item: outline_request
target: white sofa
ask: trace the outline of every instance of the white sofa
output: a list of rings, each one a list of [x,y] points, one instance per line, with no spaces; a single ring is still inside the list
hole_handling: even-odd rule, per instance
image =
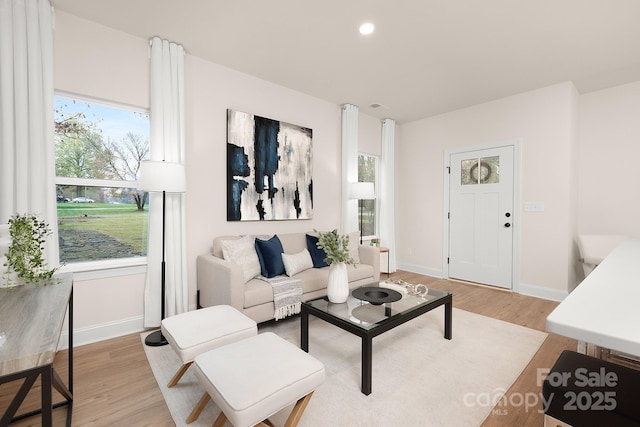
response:
[[[263,280],[253,278],[245,283],[243,272],[240,265],[223,259],[222,250],[222,240],[240,239],[240,236],[222,236],[214,239],[211,254],[202,255],[197,257],[197,281],[199,306],[204,307],[224,304],[232,306],[257,322],[264,322],[274,318],[273,290],[271,285]],[[355,266],[347,266],[350,289],[380,281],[380,261],[379,248],[371,246],[357,245],[359,263]],[[302,280],[303,300],[308,300],[326,295],[327,282],[329,267],[310,268],[292,276]],[[307,248],[306,234],[314,233],[297,233],[277,234],[285,254],[295,254]]]

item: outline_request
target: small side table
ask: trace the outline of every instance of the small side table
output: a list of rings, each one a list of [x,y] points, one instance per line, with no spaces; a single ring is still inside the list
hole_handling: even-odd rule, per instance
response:
[[[387,278],[390,278],[390,253],[389,248],[383,247],[379,247],[380,253],[386,253],[387,255]]]

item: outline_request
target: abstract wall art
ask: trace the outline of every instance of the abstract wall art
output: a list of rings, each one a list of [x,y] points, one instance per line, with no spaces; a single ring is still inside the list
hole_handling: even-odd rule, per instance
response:
[[[229,109],[227,113],[227,221],[234,221],[311,219],[313,212],[312,146],[312,129]]]

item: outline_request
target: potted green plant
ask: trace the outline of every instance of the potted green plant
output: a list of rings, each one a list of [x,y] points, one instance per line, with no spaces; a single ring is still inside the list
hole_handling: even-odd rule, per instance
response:
[[[3,265],[6,269],[4,276],[4,283],[8,287],[26,283],[31,284],[47,283],[45,279],[50,279],[59,267],[48,269],[43,255],[44,244],[47,236],[52,233],[45,221],[38,219],[36,215],[19,214],[8,220],[10,244],[5,255],[6,260]]]
[[[341,235],[335,230],[324,232],[319,232],[315,230],[318,235],[318,240],[317,247],[324,250],[326,254],[325,262],[329,264],[329,273],[327,289],[327,295],[330,302],[337,303],[342,303],[347,300],[349,293],[348,278],[346,266],[348,264],[355,266],[355,261],[351,256],[349,252],[349,235]]]

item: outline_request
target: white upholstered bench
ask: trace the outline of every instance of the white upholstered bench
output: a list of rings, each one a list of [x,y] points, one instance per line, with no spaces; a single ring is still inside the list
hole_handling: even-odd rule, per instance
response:
[[[194,363],[194,373],[206,391],[203,396],[187,419],[187,424],[195,421],[211,398],[222,411],[213,426],[222,427],[228,419],[235,427],[247,427],[263,423],[272,424],[266,419],[295,402],[285,426],[296,426],[315,390],[325,381],[325,366],[319,361],[293,344],[270,332],[266,332],[210,351],[197,356]]]
[[[187,312],[166,318],[161,322],[161,330],[167,341],[181,360],[183,364],[168,384],[169,388],[177,384],[180,379],[190,366],[197,355],[221,346],[256,335],[258,330],[256,322],[229,305],[219,305]]]

